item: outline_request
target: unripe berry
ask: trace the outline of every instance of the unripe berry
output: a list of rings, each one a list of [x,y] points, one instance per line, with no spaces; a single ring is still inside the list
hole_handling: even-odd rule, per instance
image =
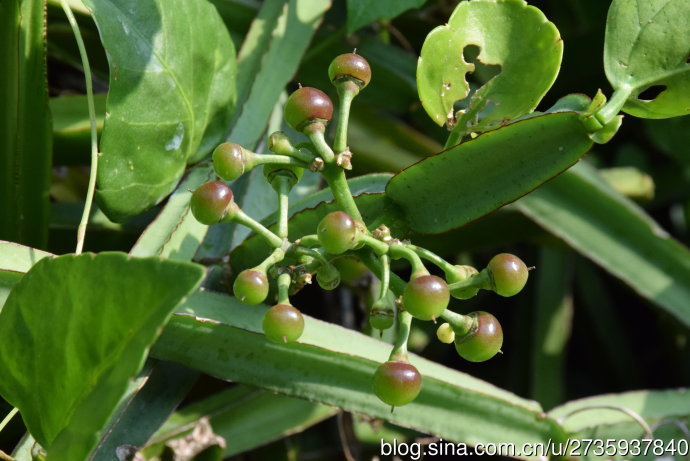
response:
[[[497,319],[492,314],[482,311],[478,311],[467,314],[474,319],[473,326],[470,332],[464,336],[455,338],[455,348],[459,355],[465,359],[472,362],[482,362],[488,360],[498,353],[501,349],[503,341],[503,334],[501,326]]]
[[[296,341],[301,335],[304,329],[304,320],[300,311],[294,307],[288,304],[278,304],[270,308],[265,314],[262,326],[265,334],[268,339],[277,343],[287,343]]]
[[[286,103],[284,111],[286,122],[295,130],[301,132],[309,124],[317,121],[326,123],[332,119],[333,113],[333,105],[329,97],[324,93],[316,88],[306,87],[301,87],[290,95]]]
[[[348,53],[337,56],[333,60],[329,66],[328,73],[329,77],[332,82],[349,78],[353,80],[362,88],[367,86],[371,79],[371,69],[366,59],[354,53]]]
[[[263,270],[253,269],[248,269],[239,273],[233,285],[233,294],[243,303],[249,305],[253,305],[261,303],[268,297],[269,285],[266,274]]]
[[[211,225],[219,223],[226,215],[233,200],[233,195],[232,191],[227,185],[220,181],[211,181],[200,186],[193,192],[190,202],[192,214],[201,224]]]
[[[323,218],[317,227],[317,235],[320,243],[327,252],[333,254],[340,254],[355,247],[359,240],[359,230],[356,222],[350,215],[342,211],[336,211],[330,213]]]
[[[442,323],[438,328],[436,333],[438,340],[446,344],[450,344],[454,342],[455,334],[450,324],[448,323]]]
[[[492,289],[498,294],[505,297],[510,297],[520,292],[527,282],[529,270],[521,259],[511,254],[501,253],[493,257],[490,261],[487,267],[489,273]]]
[[[389,405],[394,406],[401,406],[411,402],[416,398],[420,391],[422,378],[418,370],[412,365],[407,362],[397,361],[387,361],[379,366],[375,372],[373,378],[373,389],[378,398]]]
[[[225,180],[232,180],[236,179],[244,173],[245,169],[245,158],[242,147],[238,144],[226,142],[221,144],[213,151],[212,158],[214,169],[218,176]]]
[[[395,318],[394,310],[390,307],[378,302],[371,307],[369,314],[369,322],[372,328],[380,330],[385,330],[393,326]]]
[[[421,320],[431,320],[437,318],[444,312],[448,305],[450,298],[448,287],[445,281],[439,277],[432,275],[423,275],[410,280],[406,286],[403,293],[403,303],[405,308],[412,316]]]

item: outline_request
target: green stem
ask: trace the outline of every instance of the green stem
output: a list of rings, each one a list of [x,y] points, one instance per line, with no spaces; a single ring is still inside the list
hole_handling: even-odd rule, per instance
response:
[[[393,259],[405,258],[410,264],[412,269],[411,279],[424,275],[429,275],[429,273],[418,255],[413,251],[403,244],[399,243],[390,244],[389,253]]]
[[[232,214],[231,220],[250,228],[265,239],[269,244],[275,248],[282,248],[285,240],[283,239],[249,216],[240,209],[237,209],[236,213]]]
[[[407,244],[406,246],[413,251],[420,257],[429,261],[434,264],[442,270],[443,270],[445,274],[453,274],[456,270],[455,266],[450,263],[441,257],[430,251],[424,248],[416,246],[417,245]]]
[[[16,407],[12,409],[0,423],[0,432],[3,432],[2,431],[11,420],[19,411],[20,410]]]
[[[279,205],[278,210],[278,226],[277,235],[282,239],[286,239],[288,236],[288,214],[289,198],[288,196],[291,186],[289,178],[281,175],[274,179],[278,182],[277,187],[277,192]]]
[[[77,231],[77,242],[75,254],[80,254],[83,248],[85,236],[94,196],[95,190],[98,165],[97,126],[90,66],[84,43],[76,20],[66,0],[61,0],[61,5],[67,17],[69,23],[71,27],[77,43],[84,70],[86,91],[90,122],[91,144],[91,164],[89,181],[83,213]]]
[[[333,164],[326,164],[322,173],[323,177],[325,178],[334,196],[336,202],[341,209],[347,213],[354,219],[363,223],[363,219],[350,190],[345,174],[344,170],[338,166]]]
[[[600,110],[595,113],[595,117],[603,126],[612,121],[626,103],[632,92],[633,88],[627,86],[616,89],[611,98]]]
[[[451,291],[462,288],[478,288],[486,290],[491,290],[492,286],[490,277],[489,272],[485,269],[480,272],[476,275],[470,277],[464,280],[450,284],[448,285],[448,289]]]
[[[315,260],[321,265],[329,265],[331,264],[326,258],[323,253],[315,249],[300,245],[293,248],[291,251],[293,251],[295,255],[299,255],[310,256]]]
[[[304,236],[299,239],[299,245],[303,247],[310,247],[319,246],[320,242],[317,235],[315,234],[310,234]]]
[[[327,143],[325,139],[323,129],[316,129],[305,130],[305,134],[311,142],[315,149],[317,154],[322,157],[322,158],[326,164],[334,163],[335,159],[335,155],[333,151]]]
[[[383,270],[380,259],[375,256],[371,250],[364,250],[358,251],[357,254],[362,262],[369,268],[379,280],[383,280]],[[391,272],[389,272],[390,276],[390,290],[397,296],[402,296],[406,283],[402,278]]]
[[[381,273],[380,282],[381,280],[380,289],[379,300],[384,300],[388,292],[390,283],[390,260],[389,255],[385,254],[380,256],[381,268]]]
[[[304,168],[309,168],[308,162],[312,159],[305,161],[291,157],[275,154],[255,154],[249,158],[251,158],[249,168],[264,164],[279,165],[285,165],[296,166]]]
[[[266,259],[259,264],[256,268],[261,270],[266,273],[272,266],[278,263],[284,259],[285,255],[285,251],[281,248],[276,248]]]
[[[279,275],[277,282],[278,288],[278,304],[286,304],[290,305],[289,296],[289,289],[291,282],[291,275],[286,272]]]
[[[441,315],[442,318],[448,322],[451,326],[457,338],[461,338],[471,331],[474,323],[473,319],[471,317],[460,314],[455,313],[448,309],[446,309]]]
[[[412,315],[405,311],[398,311],[398,323],[396,331],[396,339],[389,357],[389,360],[394,361],[408,361],[407,347],[412,321]]]
[[[360,236],[360,241],[373,250],[379,256],[387,254],[390,246],[386,243],[371,236],[367,235]]]
[[[347,135],[350,110],[352,101],[359,91],[359,87],[353,82],[348,80],[338,81],[336,85],[340,103],[338,110],[338,117],[333,149],[337,153],[344,152],[347,148]]]

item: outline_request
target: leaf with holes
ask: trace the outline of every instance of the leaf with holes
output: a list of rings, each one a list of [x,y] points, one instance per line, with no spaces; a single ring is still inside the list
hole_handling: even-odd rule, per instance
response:
[[[637,117],[657,119],[679,116],[690,113],[690,64],[688,60],[690,48],[690,28],[687,21],[690,16],[690,3],[686,0],[614,0],[608,14],[605,40],[604,59],[606,75],[614,89],[630,95],[622,110]]]
[[[183,173],[187,163],[198,161],[225,137],[235,98],[235,60],[233,43],[216,9],[210,2],[178,0],[86,0],[86,4],[92,11],[109,59],[110,71],[110,84],[106,107],[106,116],[100,148],[102,155],[98,173],[98,198],[103,210],[111,220],[121,221],[146,209],[160,201],[173,190]]]
[[[464,131],[470,123],[473,130],[480,130],[490,124],[511,119],[532,111],[553,83],[558,73],[562,55],[563,45],[557,28],[536,8],[528,5],[522,0],[478,0],[459,4],[445,26],[439,26],[428,35],[422,48],[417,70],[418,90],[423,106],[431,118],[439,125],[454,124]],[[459,114],[455,113],[454,105],[468,96],[470,89],[466,76],[475,70],[475,65],[466,61],[464,56],[467,47],[479,47],[478,62],[485,65],[501,66],[501,71],[473,94],[465,111]]]

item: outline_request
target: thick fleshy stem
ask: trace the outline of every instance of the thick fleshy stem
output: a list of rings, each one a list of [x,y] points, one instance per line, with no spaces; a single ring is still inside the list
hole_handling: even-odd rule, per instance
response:
[[[450,263],[434,253],[424,248],[414,245],[410,244],[406,244],[407,248],[413,250],[416,254],[422,258],[427,260],[434,264],[442,270],[443,270],[446,275],[454,273],[457,269]]]
[[[288,272],[284,272],[278,276],[277,282],[278,288],[278,304],[286,304],[290,305],[289,296],[289,290],[291,282],[291,276]]]
[[[266,273],[270,268],[284,259],[285,255],[285,251],[281,248],[276,248],[266,259],[259,264],[256,268],[261,270]]]
[[[303,131],[310,141],[315,149],[317,154],[322,157],[322,158],[327,165],[335,162],[335,154],[331,148],[327,143],[324,136],[324,125],[318,122],[317,123],[313,123]]]
[[[82,216],[77,231],[77,242],[75,254],[80,254],[83,248],[85,236],[94,196],[98,166],[97,126],[91,74],[89,61],[79,27],[68,3],[66,0],[61,0],[61,5],[65,13],[76,40],[84,71],[90,124],[91,144],[91,166],[88,187]]]
[[[338,115],[335,138],[333,148],[336,153],[340,153],[346,151],[347,147],[347,134],[350,110],[352,101],[359,91],[359,86],[354,82],[348,79],[339,81],[336,86],[340,102],[338,110]]]
[[[488,270],[485,269],[473,276],[461,281],[453,283],[448,285],[448,289],[451,291],[458,289],[465,288],[478,288],[486,290],[491,290],[492,288],[491,277]]]
[[[389,253],[393,259],[405,258],[410,264],[412,269],[411,279],[414,278],[425,275],[429,275],[428,271],[425,267],[419,256],[405,245],[400,243],[394,243],[390,245]]]
[[[343,169],[335,164],[326,164],[322,173],[323,177],[325,178],[334,196],[336,202],[341,209],[347,213],[354,219],[358,221],[363,222],[361,214],[355,202],[351,192]]]
[[[594,115],[599,122],[604,126],[615,118],[626,103],[632,92],[632,88],[630,87],[624,86],[617,89],[613,94],[610,100],[598,111]]]
[[[291,188],[290,178],[288,178],[282,175],[278,175],[274,180],[274,186],[275,184],[278,197],[279,206],[278,207],[278,224],[277,235],[282,239],[286,239],[288,236],[288,215],[289,199],[288,195]]]
[[[225,220],[235,222],[250,228],[251,229],[266,240],[269,244],[275,248],[281,248],[284,246],[285,240],[280,237],[252,218],[242,211],[242,210],[238,208],[233,212],[227,214]]]
[[[441,315],[442,318],[448,322],[451,326],[456,336],[456,338],[460,338],[468,334],[472,329],[474,325],[474,321],[471,317],[460,314],[455,313],[448,309],[446,309]]]
[[[406,311],[400,311],[398,317],[398,323],[396,331],[396,339],[393,348],[389,357],[389,361],[408,361],[407,346],[412,324],[412,315]]]

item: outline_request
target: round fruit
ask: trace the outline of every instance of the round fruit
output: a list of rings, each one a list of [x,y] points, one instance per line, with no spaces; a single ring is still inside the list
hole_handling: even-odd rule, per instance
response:
[[[449,323],[442,323],[438,328],[436,333],[438,340],[446,344],[450,344],[454,342],[455,336],[454,331]]]
[[[305,126],[314,121],[328,122],[332,119],[333,111],[333,105],[329,97],[323,92],[315,88],[307,87],[301,87],[290,95],[287,101],[284,109],[286,122],[294,129],[301,132]]]
[[[444,311],[448,305],[450,298],[448,287],[445,281],[439,277],[432,275],[423,275],[410,280],[406,286],[403,293],[403,303],[406,309],[412,316],[421,320],[431,320],[439,317]]]
[[[478,311],[467,314],[474,319],[472,330],[466,335],[455,339],[455,348],[459,355],[465,359],[472,362],[482,362],[491,358],[499,352],[502,346],[503,340],[503,334],[501,326],[497,319],[492,314],[482,311]]]
[[[379,366],[375,372],[373,378],[373,389],[378,398],[384,402],[392,406],[402,406],[414,400],[420,392],[421,386],[421,376],[418,370],[412,365],[406,362],[398,361],[387,361]]]
[[[238,144],[226,142],[221,144],[213,151],[212,158],[214,169],[219,177],[225,180],[232,180],[236,179],[244,173],[245,169],[245,161],[242,149]]]
[[[233,285],[233,291],[235,296],[243,303],[249,305],[253,305],[258,304],[264,301],[268,295],[269,285],[265,272],[257,269],[248,269],[239,273]]]
[[[197,220],[203,224],[210,225],[219,223],[227,213],[227,210],[233,199],[233,192],[227,185],[220,181],[212,181],[199,186],[193,193],[190,202],[192,213]]]
[[[492,288],[497,294],[506,297],[512,296],[520,292],[527,282],[529,272],[523,261],[519,258],[511,254],[502,253],[494,256],[489,262],[488,267]]]
[[[304,327],[304,320],[302,315],[298,309],[288,304],[277,304],[269,309],[264,315],[263,324],[263,330],[267,338],[272,341],[278,343],[287,343],[296,341],[302,334]]]
[[[446,274],[448,283],[451,284],[466,280],[469,278],[478,274],[477,269],[471,266],[463,265],[465,266],[455,265],[455,272],[449,272]],[[455,298],[464,300],[474,297],[478,292],[480,288],[466,287],[464,288],[458,288],[451,290],[450,294]]]
[[[337,56],[329,65],[328,74],[331,81],[335,81],[346,78],[351,78],[356,80],[362,88],[366,87],[370,81],[371,77],[371,69],[366,59],[354,53],[348,53]]]
[[[327,252],[333,254],[340,254],[353,248],[357,243],[358,232],[355,220],[347,213],[340,211],[336,211],[330,213],[323,218],[317,227],[317,235],[320,243]]]
[[[370,311],[369,318],[369,322],[372,328],[380,330],[385,330],[393,326],[395,317],[394,311],[388,307],[377,305],[375,304]]]

